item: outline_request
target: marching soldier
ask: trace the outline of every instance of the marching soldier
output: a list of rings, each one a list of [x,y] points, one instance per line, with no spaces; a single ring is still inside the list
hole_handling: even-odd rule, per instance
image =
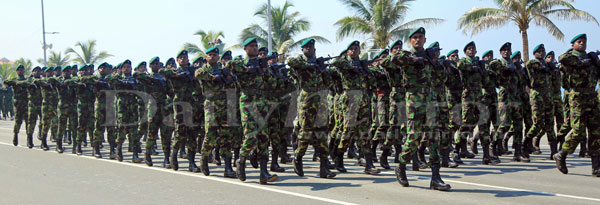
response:
[[[16,69],[17,77],[16,79],[4,81],[4,83],[12,88],[14,95],[13,94],[14,102],[14,113],[15,123],[13,129],[14,134],[13,143],[14,147],[18,145],[18,134],[20,129],[23,122],[25,122],[25,127],[28,127],[27,109],[28,103],[28,91],[25,82],[29,80],[25,76],[25,70],[23,65],[19,65]]]

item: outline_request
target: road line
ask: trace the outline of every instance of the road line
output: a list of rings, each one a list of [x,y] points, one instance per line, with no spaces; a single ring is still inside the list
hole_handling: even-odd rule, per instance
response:
[[[299,193],[276,189],[267,187],[263,185],[258,185],[252,184],[220,178],[216,177],[204,176],[198,173],[192,173],[175,171],[168,169],[157,167],[149,167],[144,164],[139,164],[123,162],[120,162],[116,160],[99,159],[92,156],[76,155],[64,153],[63,156],[81,157],[100,161],[107,162],[134,167],[141,168],[175,174],[193,177],[226,183],[236,185],[268,191],[299,197],[321,201],[329,203],[348,205],[356,205],[353,203],[351,203],[332,199],[320,197]],[[14,147],[14,145],[9,143],[0,142],[1,145],[5,145]],[[29,148],[21,146],[16,146],[24,149],[29,149]],[[44,151],[40,149],[35,149],[35,148],[31,150]],[[49,150],[44,152],[50,152]]]

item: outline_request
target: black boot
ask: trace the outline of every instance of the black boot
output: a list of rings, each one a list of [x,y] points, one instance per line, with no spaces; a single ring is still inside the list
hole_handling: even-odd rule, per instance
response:
[[[287,164],[292,162],[292,158],[291,160],[289,156],[287,153],[287,146],[283,146],[279,152],[280,158],[280,163],[283,164]]]
[[[221,147],[217,146],[213,149],[213,161],[217,166],[221,166],[221,160],[219,152],[220,148]]]
[[[260,165],[260,184],[265,185],[268,183],[266,182],[273,182],[277,180],[278,178],[279,177],[275,174],[271,175],[268,171],[267,166],[268,161],[267,157],[263,157],[261,156],[259,161]]]
[[[93,147],[94,151],[94,157],[98,158],[102,158],[101,151],[100,153],[100,148],[99,146],[100,142],[98,143],[94,143]]]
[[[151,167],[153,166],[152,157],[151,159],[152,153],[153,148],[150,147],[149,149],[148,146],[145,150],[144,161],[147,166]]]
[[[473,137],[468,140],[468,144],[470,148],[472,153],[476,155],[478,154],[478,148],[477,150],[478,141],[480,137],[480,132],[479,132],[473,136]]]
[[[425,156],[425,150],[426,148],[425,143],[421,143],[418,148],[417,156],[418,160],[420,163],[420,169],[424,169],[427,168],[427,162]]]
[[[238,149],[234,149],[234,153],[233,156],[234,154],[233,162],[233,166],[236,167],[236,163],[240,156],[240,150]]]
[[[445,184],[443,180],[442,180],[439,172],[440,170],[440,165],[438,164],[433,164],[431,167],[432,171],[432,175],[430,185],[430,189],[444,191],[450,190],[451,188],[452,187],[448,184]]]
[[[399,158],[399,156],[402,151],[402,146],[400,145],[394,145],[395,152],[394,153],[394,163],[400,163]]]
[[[109,142],[110,157],[108,158],[112,159],[116,159],[117,157],[115,149],[116,147],[116,143],[114,142]]]
[[[18,145],[18,133],[14,133],[13,141],[13,145],[16,146]]]
[[[372,145],[371,150],[372,158],[373,162],[377,163],[378,161],[377,153],[377,149],[379,142],[380,141],[374,141]]]
[[[600,156],[594,156],[591,158],[592,164],[592,176],[596,177],[600,177]]]
[[[46,137],[43,137],[41,141],[41,143],[40,148],[44,151],[48,151],[49,149],[48,144],[47,146],[47,141]]]
[[[246,179],[245,167],[246,165],[246,157],[242,156],[240,156],[240,157],[236,162],[236,174],[239,180],[241,181],[245,181]]]
[[[84,136],[83,139],[83,147],[87,147],[87,136]]]
[[[230,157],[224,157],[224,177],[227,178],[237,178],[236,172],[232,169],[232,158]]]
[[[294,172],[299,176],[304,176],[303,167],[302,156],[297,155],[293,160],[293,164]]]
[[[171,166],[174,171],[177,171],[179,167],[178,160],[178,156],[180,148],[174,146],[173,149],[171,156],[170,155]],[[182,148],[180,149],[184,149],[186,148]]]
[[[258,169],[258,158],[257,149],[252,150],[249,156],[249,160],[251,164],[252,167],[256,169],[257,167]]]
[[[531,146],[533,138],[529,138],[524,141],[525,144],[520,146],[521,150],[522,162],[526,162],[526,163],[530,162],[530,155],[528,151]]]
[[[357,154],[356,153],[356,149],[354,145],[355,144],[351,144],[347,152],[347,157],[350,159],[359,158]]]
[[[533,148],[533,152],[531,152],[531,154],[538,155],[542,154],[540,147],[541,136],[539,137],[535,137],[533,140],[532,146]]]
[[[315,150],[313,154],[312,161],[315,162],[319,160],[319,156],[318,158],[319,152]]]
[[[170,148],[166,148],[164,152],[163,167],[163,168],[170,169],[171,169],[170,156],[171,158],[171,152]]]
[[[33,144],[33,138],[32,134],[28,134],[27,137],[27,147],[30,149],[32,149],[34,145]]]
[[[343,173],[347,172],[346,167],[345,169],[343,160],[344,156],[344,152],[338,149],[338,151],[336,155],[336,157],[334,161],[336,168],[338,171]]]
[[[459,166],[460,165],[450,160],[450,152],[451,152],[449,148],[447,149],[442,149],[441,152],[442,165],[440,166],[450,168],[455,168]]]
[[[453,161],[458,164],[464,164],[463,160],[462,162],[459,152],[460,154],[460,150],[462,147],[460,143],[459,143],[455,145],[455,148],[453,154],[452,152],[453,156]]]
[[[364,168],[364,173],[373,175],[374,174],[379,174],[380,172],[380,170],[376,169],[373,163],[373,156],[371,155],[366,155],[365,157],[366,163],[365,170]]]
[[[476,156],[474,154],[469,152],[467,148],[467,144],[464,140],[461,144],[460,155],[461,157],[465,157],[471,159],[472,159]]]
[[[270,171],[277,172],[285,172],[285,169],[281,167],[280,166],[278,163],[278,158],[279,154],[278,151],[273,150],[271,153],[272,158],[270,167]]]
[[[72,154],[76,154],[76,150],[78,142],[77,144],[76,140],[74,140],[72,144]]]
[[[77,146],[76,154],[80,156],[83,155],[82,148],[82,144],[80,143],[78,143]]]
[[[579,158],[585,158],[586,156],[587,148],[586,144],[587,139],[585,139],[581,141],[580,146]]]
[[[489,145],[483,145],[483,155],[484,155],[482,160],[482,164],[487,165],[497,165],[499,163],[499,159],[498,161],[490,156],[490,152]]]
[[[64,152],[63,144],[62,140],[57,140],[56,145],[56,150],[59,154]]]
[[[389,148],[384,148],[381,155],[379,160],[380,166],[384,169],[391,169],[391,168],[388,162],[388,157],[390,150]]]
[[[556,141],[550,141],[549,143],[551,152],[550,156],[550,160],[552,160],[552,156],[558,152],[557,150],[557,146],[558,142]]]
[[[512,160],[516,162],[529,162],[529,159],[525,157],[524,158],[524,154],[522,154],[522,145],[516,144],[513,145],[513,146],[515,149],[514,155]]]
[[[336,174],[330,171],[328,167],[328,162],[327,158],[323,157],[324,158],[320,158],[320,166],[319,177],[322,178],[333,178],[337,175]]]
[[[189,150],[187,151],[188,163],[188,171],[195,173],[201,172],[200,171],[200,170],[195,163],[195,156],[196,152],[193,150]]]
[[[132,163],[141,163],[142,161],[143,160],[139,158],[138,153],[139,155],[137,148],[134,146],[132,149],[133,152],[132,157]]]
[[[509,150],[508,145],[508,141],[509,139],[510,138],[506,137],[502,140],[502,151],[503,151],[502,155],[508,155],[513,154],[513,152]],[[509,136],[508,133],[507,136]]]
[[[124,161],[123,160],[123,153],[122,148],[123,143],[121,142],[122,143],[117,143],[117,160],[120,162]]]
[[[566,159],[568,154],[566,150],[560,150],[557,154],[553,155],[553,159],[555,160],[557,169],[564,174],[566,174],[568,173],[568,169],[566,163]]]
[[[403,187],[408,187],[409,185],[409,183],[407,179],[406,172],[406,164],[400,163],[398,167],[395,168],[395,172],[397,180]]]
[[[182,146],[179,150],[179,158],[183,159],[187,159],[188,158],[186,153],[185,150],[185,146]]]
[[[423,166],[421,162],[418,159],[418,152],[414,154],[413,154],[412,158],[411,162],[412,160],[412,170],[415,171],[419,171],[421,166]]]
[[[206,176],[208,176],[210,175],[209,164],[208,166],[209,157],[207,156],[202,156],[200,160],[200,168],[201,172]],[[227,173],[227,170],[223,171],[226,173]]]

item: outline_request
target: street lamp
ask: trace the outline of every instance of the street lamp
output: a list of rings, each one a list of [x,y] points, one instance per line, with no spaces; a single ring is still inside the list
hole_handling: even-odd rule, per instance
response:
[[[272,1],[268,0],[267,16],[268,26],[268,50],[271,51],[272,51],[272,40],[271,23],[271,2]]]
[[[46,50],[49,49],[47,48],[52,46],[47,45],[46,40],[45,34],[57,34],[60,32],[46,32],[45,30],[45,26],[44,13],[43,0],[41,0],[42,15],[42,19],[43,35],[43,41],[44,59],[44,66],[47,66],[47,59]]]

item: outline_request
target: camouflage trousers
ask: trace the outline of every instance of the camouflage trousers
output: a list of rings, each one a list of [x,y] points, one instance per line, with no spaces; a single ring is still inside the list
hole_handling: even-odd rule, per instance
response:
[[[554,131],[553,120],[553,110],[554,106],[551,98],[550,93],[543,89],[539,91],[532,89],[530,93],[530,98],[532,113],[532,117],[533,125],[528,131],[526,137],[530,139],[537,137],[542,137],[545,133],[549,142],[556,141],[556,136]]]
[[[453,90],[447,89],[446,94],[446,98],[448,103],[449,111],[449,116],[448,131],[450,132],[450,136],[454,138],[454,134],[458,131],[461,126],[462,122],[462,100],[461,102],[462,94],[462,90]]]
[[[553,113],[553,118],[552,123],[557,125],[557,128],[561,128],[560,127],[564,121],[564,117],[563,112],[564,114],[563,102],[561,98],[560,94],[558,95],[554,95],[552,96],[553,104],[553,109],[552,107]]]
[[[372,99],[373,99],[371,104],[372,116],[371,118],[372,120],[370,133],[373,139],[374,140],[384,142],[388,130],[390,126],[389,127],[390,92],[383,90],[378,90],[374,92]]]
[[[187,142],[187,148],[191,150],[195,150],[197,153],[201,153],[202,144],[204,140],[205,136],[205,128],[204,103],[204,99],[200,99],[195,97],[192,103],[194,112],[193,119],[193,126],[189,130],[189,134],[194,138]],[[189,143],[197,143],[194,145]]]
[[[226,99],[208,99],[204,101],[204,123],[205,136],[202,143],[201,148],[201,155],[208,157],[214,147],[218,145],[220,147],[219,151],[220,151],[219,155],[223,157],[232,157],[232,147],[233,139],[232,132],[227,122],[228,116],[227,117],[228,111],[227,106]]]
[[[422,89],[415,88],[406,90],[406,104],[407,126],[407,138],[402,148],[402,152],[399,157],[400,163],[404,164],[408,163],[416,152],[422,140],[427,144],[430,156],[429,163],[431,165],[440,163],[440,137],[439,132],[429,133],[427,125],[427,104],[430,96],[426,94],[427,89]],[[427,136],[423,140],[422,136]]]
[[[28,110],[28,126],[26,126],[27,130],[27,135],[33,135],[35,126],[39,117],[40,121],[42,119],[41,112],[41,104],[37,105],[33,103],[29,103]],[[38,125],[38,130],[42,131],[41,130],[42,128],[42,124],[40,122]]]
[[[120,145],[124,143],[126,139],[130,139],[130,143],[132,143],[128,145],[134,147],[138,145],[141,136],[139,136],[137,120],[138,120],[137,105],[136,100],[130,96],[125,97],[119,97],[117,104],[117,137],[116,142]]]
[[[431,94],[431,99],[428,104],[427,111],[427,118],[428,120],[427,125],[432,132],[426,134],[430,135],[422,140],[422,143],[430,143],[427,139],[431,139],[435,135],[439,135],[439,146],[443,149],[449,148],[451,145],[453,140],[448,129],[449,117],[449,110],[447,102],[445,98],[446,94],[443,88],[433,88]]]
[[[569,104],[570,100],[569,100],[571,91],[565,90],[564,93],[562,107],[563,105],[563,117],[564,119],[561,125],[560,123],[558,126],[557,138],[563,138],[558,140],[564,140],[564,137],[570,132],[571,128],[571,123],[570,116],[571,118],[570,112],[570,108]]]
[[[289,137],[293,131],[293,117],[297,115],[297,94],[285,94],[281,99],[277,111],[280,117],[277,120],[279,126],[278,135],[281,136],[281,148],[282,150],[286,148],[289,140]]]
[[[27,116],[28,116],[27,103],[23,103],[17,102],[16,104],[15,102],[14,111],[15,115],[14,117],[15,121],[13,131],[15,133],[19,133],[19,131],[23,122],[25,122],[25,126],[27,130],[28,125],[28,121]]]
[[[405,90],[402,88],[393,87],[391,91],[389,97],[389,107],[387,116],[388,118],[387,122],[389,126],[386,131],[385,136],[384,149],[391,149],[395,145],[402,145],[402,139],[407,136],[406,131],[406,107]]]
[[[327,97],[328,93],[325,91],[310,92],[305,90],[301,90],[298,97],[298,120],[299,124],[298,141],[298,147],[296,150],[296,156],[300,158],[304,155],[309,145],[313,144],[313,147],[320,158],[327,158],[328,152],[327,139],[328,121],[329,111],[327,103]]]
[[[228,118],[232,120],[231,123],[231,127],[229,127],[230,133],[231,131],[232,149],[234,150],[238,150],[241,148],[244,137],[243,138],[244,135],[242,127],[239,120],[240,120],[241,113],[240,109],[239,100],[239,93],[235,93],[237,94],[235,96],[228,96],[228,99],[235,99],[233,100],[227,100]],[[229,95],[229,91],[228,94]]]
[[[522,108],[521,103],[518,99],[511,96],[505,96],[499,95],[498,104],[499,126],[496,132],[494,137],[494,141],[499,142],[504,138],[504,136],[508,131],[513,130],[513,144],[522,144],[523,132],[523,118],[521,108]]]
[[[264,97],[261,95],[247,95],[243,92],[240,97],[241,122],[244,134],[244,138],[240,152],[240,156],[247,157],[253,149],[257,149],[258,156],[261,158],[267,158],[268,154],[269,140],[268,136],[267,121],[260,115],[267,114],[268,111]]]
[[[332,114],[334,122],[333,128],[330,132],[330,137],[333,141],[342,139],[341,134],[341,133],[343,129],[343,113],[341,109],[342,105],[342,101],[341,94],[337,93],[336,93],[333,98],[333,105]]]
[[[172,126],[167,126],[172,120],[167,117],[168,110],[173,108],[170,106],[166,105],[166,101],[163,99],[154,99],[157,101],[153,105],[150,101],[147,105],[147,129],[148,139],[146,142],[146,148],[153,148],[157,141],[159,137],[159,132],[160,130],[161,148],[165,152],[170,149],[171,143],[171,139],[172,131],[169,134],[168,132],[170,128],[172,130]]]
[[[195,126],[194,118],[198,118],[194,114],[193,108],[189,102],[193,101],[190,99],[186,99],[182,100],[174,100],[173,106],[175,123],[175,134],[174,139],[172,142],[172,149],[180,149],[186,146],[188,150],[196,150],[198,134],[196,129],[192,128]],[[190,122],[186,122],[185,116],[193,116]]]
[[[93,110],[86,102],[86,104],[78,103],[77,114],[78,121],[77,125],[78,125],[77,133],[77,137],[76,139],[77,143],[81,143],[88,135],[88,133],[91,137],[93,133],[94,122],[92,114]]]
[[[95,101],[94,111],[95,125],[93,130],[94,142],[95,143],[101,144],[104,138],[105,130],[107,134],[108,142],[112,143],[116,142],[117,135],[116,131],[117,131],[116,121],[117,116],[111,115],[107,111],[105,100],[99,99]],[[115,109],[114,103],[113,105],[112,103],[107,106],[111,106],[111,111]],[[107,117],[107,113],[109,116]]]
[[[477,112],[481,120],[482,118],[482,123],[478,125],[479,130],[478,132],[483,146],[489,145],[493,141],[492,137],[494,136],[495,130],[498,126],[497,113],[498,110],[497,105],[497,94],[489,95],[484,94],[484,96],[481,102],[485,108],[485,110],[481,112]],[[490,127],[493,126],[493,128]]]
[[[57,114],[56,105],[48,104],[42,104],[42,118],[40,121],[41,125],[42,123],[41,135],[43,139],[47,139],[48,133],[55,124],[53,125],[54,121],[54,117],[55,118]],[[52,133],[51,131],[51,137],[56,137],[56,132]]]
[[[337,148],[344,153],[348,148],[353,140],[356,142],[360,150],[364,154],[370,154],[372,141],[369,136],[370,116],[370,109],[367,96],[367,92],[363,90],[345,90],[341,97],[342,101],[343,124],[342,138]]]
[[[463,89],[462,100],[462,123],[459,129],[459,134],[455,142],[458,144],[465,142],[468,138],[468,137],[473,135],[474,128],[478,125],[481,124],[489,119],[489,113],[486,108],[480,101],[482,95],[481,88],[475,88]],[[489,143],[489,135],[482,135],[482,140]],[[481,114],[485,114],[485,119],[479,119],[482,117]]]
[[[570,155],[574,152],[576,148],[585,138],[586,128],[589,133],[588,140],[588,154],[593,157],[597,157],[600,156],[600,104],[595,92],[589,91],[577,92],[579,91],[573,91],[569,98],[571,127],[573,131],[572,135],[568,137],[562,147],[562,149],[567,151]]]
[[[532,110],[530,99],[530,98],[526,89],[525,89],[520,92],[521,100],[522,104],[521,105],[521,111],[523,112],[522,117],[523,115],[523,121],[525,130],[530,130],[533,125]],[[510,132],[513,132],[514,128],[513,129],[512,127]]]
[[[76,108],[75,104],[63,104],[59,102],[58,116],[59,120],[59,125],[58,132],[59,134],[57,140],[58,141],[63,139],[63,134],[67,131],[67,127],[70,131],[72,131],[76,133],[71,136],[77,136],[76,132],[78,122],[77,121],[77,115]]]

